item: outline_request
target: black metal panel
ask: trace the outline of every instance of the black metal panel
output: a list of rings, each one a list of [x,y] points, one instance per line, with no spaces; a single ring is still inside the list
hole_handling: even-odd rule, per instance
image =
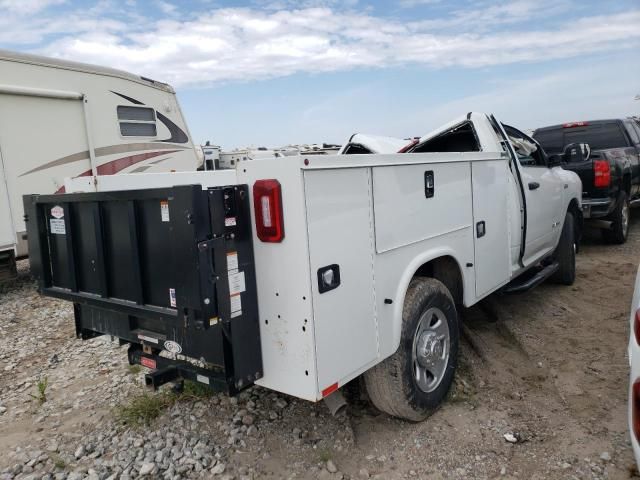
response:
[[[32,263],[42,294],[75,302],[76,333],[84,339],[103,334],[113,335],[125,342],[148,346],[156,357],[165,348],[179,355],[175,361],[176,372],[193,371],[183,367],[188,358],[199,360],[198,368],[225,383],[231,394],[246,387],[262,376],[262,362],[249,204],[246,185],[204,189],[197,185],[159,189],[116,192],[24,197]],[[57,205],[64,210],[64,229],[53,213],[61,215]],[[162,360],[163,368],[170,368],[172,363]]]

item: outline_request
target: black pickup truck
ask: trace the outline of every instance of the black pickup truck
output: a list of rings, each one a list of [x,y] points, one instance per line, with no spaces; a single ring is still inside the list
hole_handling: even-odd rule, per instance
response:
[[[563,168],[576,172],[580,176],[583,186],[583,214],[592,226],[601,227],[604,240],[611,243],[625,243],[628,233],[630,204],[640,201],[640,122],[635,118],[621,119],[583,121],[545,127],[536,129],[533,136],[549,155],[557,155],[561,158],[570,160],[562,163]],[[567,155],[568,150],[573,150],[573,155]]]

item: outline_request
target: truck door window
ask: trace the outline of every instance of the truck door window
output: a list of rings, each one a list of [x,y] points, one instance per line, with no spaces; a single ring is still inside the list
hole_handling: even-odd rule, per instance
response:
[[[516,129],[507,125],[503,125],[511,143],[516,151],[519,161],[522,166],[526,166],[547,167],[546,157],[543,151],[535,141],[523,133]]]
[[[117,114],[119,122],[120,132],[122,136],[132,136],[153,137],[157,136],[156,118],[154,109],[146,107],[130,106],[117,106]]]
[[[409,149],[407,153],[453,152],[464,152],[481,151],[480,146],[471,122],[465,122],[452,128]]]
[[[640,144],[640,139],[638,134],[636,130],[633,125],[633,123],[629,121],[630,122],[625,122],[625,126],[633,144],[635,145]]]

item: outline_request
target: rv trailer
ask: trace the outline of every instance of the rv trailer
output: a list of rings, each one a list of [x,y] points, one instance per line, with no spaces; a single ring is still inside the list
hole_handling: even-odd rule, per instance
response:
[[[99,179],[101,175],[147,172],[196,171],[198,163],[193,144],[173,88],[167,84],[114,69],[0,50],[0,282],[15,273],[15,258],[27,255],[27,249],[22,196],[28,193],[52,194],[64,192],[64,179],[87,176]]]

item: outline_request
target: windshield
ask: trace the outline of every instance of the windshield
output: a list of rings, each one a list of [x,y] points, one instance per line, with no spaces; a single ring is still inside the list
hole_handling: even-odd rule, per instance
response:
[[[609,123],[600,123],[592,125],[565,128],[561,127],[538,130],[534,133],[534,137],[543,147],[546,152],[551,154],[563,152],[566,145],[573,143],[588,143],[592,150],[600,150],[614,148],[618,148],[627,146],[627,141],[618,123],[611,122]]]

